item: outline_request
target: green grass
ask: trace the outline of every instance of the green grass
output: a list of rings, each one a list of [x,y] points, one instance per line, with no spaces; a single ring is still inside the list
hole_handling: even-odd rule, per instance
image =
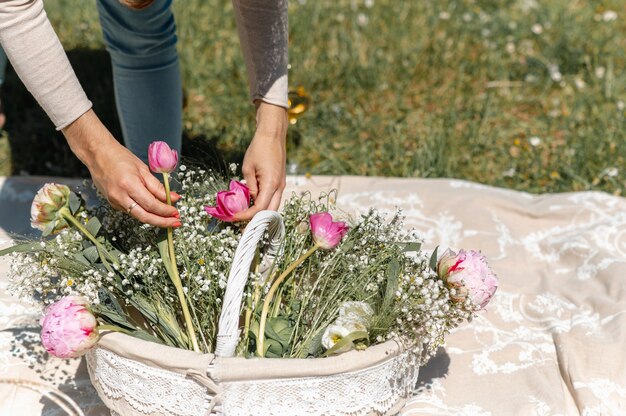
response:
[[[622,0],[472,0],[439,0],[407,1],[385,0],[311,0],[290,2],[290,86],[302,85],[312,96],[312,108],[289,130],[289,160],[298,164],[300,172],[417,177],[453,177],[534,192],[598,189],[618,194],[626,191],[624,103],[626,99],[626,10]],[[247,84],[230,2],[211,0],[174,1],[188,106],[185,113],[185,153],[197,155],[204,148],[204,161],[219,157],[228,161],[240,159],[253,132],[253,112],[247,100]],[[48,0],[45,6],[95,106],[96,110],[118,136],[110,81],[94,3],[72,0]],[[84,174],[48,121],[27,96],[13,74],[4,93],[8,113],[13,172],[71,175]],[[29,154],[30,145],[47,142],[51,150],[43,154]],[[618,19],[607,22],[608,10],[617,11]],[[5,161],[0,138],[0,162],[6,173]]]

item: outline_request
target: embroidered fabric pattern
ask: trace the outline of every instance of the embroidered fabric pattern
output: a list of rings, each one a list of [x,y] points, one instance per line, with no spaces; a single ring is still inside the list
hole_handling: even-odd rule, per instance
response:
[[[87,353],[87,360],[91,381],[101,397],[110,409],[124,415],[138,414],[151,415],[192,416],[203,415],[207,412],[211,398],[204,387],[198,383],[182,375],[169,371],[148,366],[120,356],[102,348],[97,348]]]
[[[329,416],[361,416],[371,414],[373,410],[383,415],[401,399],[409,397],[417,380],[418,372],[417,356],[407,351],[394,358],[372,367],[357,371],[328,377],[254,381],[223,383],[223,408],[226,415],[256,415],[281,416],[285,415],[302,416],[320,415]]]
[[[361,416],[371,414],[372,410],[383,414],[394,406],[400,399],[409,397],[417,380],[419,367],[416,353],[405,352],[380,364],[358,371],[325,377],[265,380],[222,383],[222,406],[216,406],[211,415],[279,415],[308,416],[313,415],[336,416]],[[176,373],[151,367],[117,355],[105,349],[97,348],[87,354],[87,362],[92,381],[100,395],[112,412],[127,415],[169,415],[182,416],[203,415],[207,413],[212,398],[203,386]]]

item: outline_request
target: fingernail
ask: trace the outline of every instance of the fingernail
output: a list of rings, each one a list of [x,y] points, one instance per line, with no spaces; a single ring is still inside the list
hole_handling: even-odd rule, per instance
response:
[[[180,227],[182,225],[180,221],[178,221],[174,223],[173,226],[174,227]]]
[[[181,195],[177,194],[179,193],[173,192],[171,193],[175,196],[173,197],[180,198],[181,198]]]
[[[172,216],[175,218],[180,218],[180,216],[179,212],[177,212]]]

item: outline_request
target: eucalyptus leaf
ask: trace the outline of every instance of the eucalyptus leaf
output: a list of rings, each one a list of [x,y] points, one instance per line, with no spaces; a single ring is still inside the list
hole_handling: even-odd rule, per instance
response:
[[[85,227],[87,231],[95,237],[96,237],[98,233],[101,228],[101,224],[98,218],[97,217],[93,217],[91,218],[90,218]]]
[[[82,255],[88,260],[90,264],[96,263],[100,258],[100,256],[97,247],[96,247],[92,245],[92,246],[86,248],[82,251]]]
[[[75,192],[70,192],[69,199],[69,207],[72,214],[72,215],[76,215],[76,214],[79,210],[82,204],[82,198],[78,196]]]
[[[431,269],[436,272],[437,271],[438,253],[437,255],[439,246],[437,246],[434,250],[430,258],[429,264]]]
[[[352,240],[348,240],[344,242],[338,248],[344,252],[347,252],[351,250],[354,246],[355,245],[355,241]]]
[[[411,242],[407,243],[400,243],[402,246],[402,251],[405,252],[419,252],[422,244],[418,242]]]
[[[89,266],[91,265],[90,261],[81,253],[75,253],[73,257],[74,257],[75,260],[82,264]]]
[[[108,309],[113,310],[122,315],[125,315],[124,311],[115,297],[110,291],[105,288],[100,288],[98,291],[98,297],[100,301],[100,304],[106,306]]]
[[[24,243],[9,247],[0,251],[0,257],[10,253],[31,252],[43,251],[45,250],[40,243]]]
[[[387,278],[387,282],[383,304],[381,309],[384,310],[390,306],[392,302],[398,287],[400,268],[400,264],[399,260],[394,258],[389,263],[386,270]]]

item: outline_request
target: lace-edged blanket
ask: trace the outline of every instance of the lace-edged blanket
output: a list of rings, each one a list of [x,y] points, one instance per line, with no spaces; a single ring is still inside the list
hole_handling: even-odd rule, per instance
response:
[[[626,221],[626,199],[595,192],[543,195],[537,196],[460,181],[349,177],[289,177],[286,194],[308,190],[315,194],[334,188],[339,189],[338,206],[349,213],[363,212],[373,206],[383,210],[403,209],[408,225],[422,232],[427,250],[439,244],[444,247],[481,249],[500,278],[500,289],[487,310],[471,323],[458,329],[447,338],[447,346],[422,370],[413,396],[400,413],[408,415],[499,415],[503,414],[556,415],[626,415]],[[38,308],[18,301],[6,294],[8,259],[0,259],[0,380],[22,379],[46,383],[58,387],[73,398],[87,415],[108,415],[90,383],[84,360],[61,360],[47,357],[38,343]],[[29,232],[29,205],[38,187],[54,178],[14,177],[0,179],[0,248],[11,243],[8,234]],[[51,416],[64,414],[53,402],[32,391],[0,382],[0,414],[41,415]],[[60,182],[78,185],[78,180],[55,179]]]

